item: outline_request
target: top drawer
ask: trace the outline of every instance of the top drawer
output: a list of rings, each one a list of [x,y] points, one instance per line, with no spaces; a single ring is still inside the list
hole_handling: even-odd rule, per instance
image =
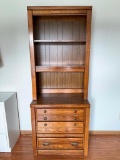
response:
[[[50,115],[48,114],[52,115],[50,114],[61,115],[61,114],[68,115],[72,115],[70,114],[78,115],[76,114],[80,115],[84,115],[84,109],[37,109],[37,115],[41,114],[42,115]]]
[[[84,121],[84,109],[37,109],[36,115],[37,121]]]

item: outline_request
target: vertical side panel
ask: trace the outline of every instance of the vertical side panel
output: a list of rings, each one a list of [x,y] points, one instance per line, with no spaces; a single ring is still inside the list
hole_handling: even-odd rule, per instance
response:
[[[32,94],[33,100],[36,100],[37,98],[36,83],[36,79],[35,64],[35,56],[34,49],[33,34],[33,22],[32,11],[30,10],[28,10],[28,22],[29,36],[29,41],[30,53],[31,65],[31,69],[32,83]]]
[[[31,106],[31,115],[32,129],[32,136],[33,148],[33,152],[34,156],[37,156],[37,147],[36,144],[37,146],[36,137],[36,129],[35,116],[36,115],[35,112],[35,108]]]
[[[92,12],[93,11],[89,10],[87,12],[87,22],[86,31],[87,29],[86,34],[86,53],[85,62],[85,66],[84,81],[84,99],[87,99],[88,97],[88,86],[89,72],[89,64],[90,50],[90,46],[91,32],[91,16]]]
[[[84,155],[87,156],[88,154],[88,147],[89,133],[89,120],[90,112],[90,108],[86,108],[85,111],[85,131],[84,144]]]

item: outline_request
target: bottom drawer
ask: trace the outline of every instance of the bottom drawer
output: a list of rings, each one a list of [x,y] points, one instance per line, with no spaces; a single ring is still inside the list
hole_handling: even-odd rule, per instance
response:
[[[45,149],[50,150],[55,150],[64,149],[62,150],[66,149],[70,149],[74,150],[79,149],[83,149],[83,138],[37,138],[37,148],[40,149],[45,150],[43,149],[47,150]]]
[[[83,156],[84,151],[82,150],[38,150],[38,155],[76,155]]]

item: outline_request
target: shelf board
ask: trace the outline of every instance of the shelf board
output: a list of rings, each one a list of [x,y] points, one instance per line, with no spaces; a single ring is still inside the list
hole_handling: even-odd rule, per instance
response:
[[[31,106],[32,108],[32,106],[35,107],[36,105],[36,108],[39,104],[39,107],[43,108],[43,104],[45,108],[52,108],[50,107],[55,108],[53,107],[62,108],[66,108],[73,107],[73,103],[75,108],[76,106],[77,108],[82,107],[89,107],[89,103],[88,101],[83,99],[83,93],[53,93],[55,94],[51,93],[42,93],[44,94],[39,94],[38,97],[38,99],[34,101],[32,101]]]
[[[36,66],[36,72],[84,72],[85,68],[85,66],[83,65],[78,65],[76,66]]]
[[[41,43],[39,42],[45,43],[43,42],[52,43],[71,43],[69,42],[76,43],[86,43],[86,41],[74,40],[34,40],[35,43]]]

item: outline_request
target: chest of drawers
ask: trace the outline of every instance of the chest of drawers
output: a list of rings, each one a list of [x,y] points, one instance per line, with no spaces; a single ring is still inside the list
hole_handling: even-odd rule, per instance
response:
[[[41,102],[35,101],[34,100],[31,104],[32,121],[33,141],[34,155],[69,155],[72,151],[72,155],[87,155],[88,149],[88,139],[89,119],[89,112],[90,106],[88,101],[85,102],[87,103],[77,104],[58,104],[53,104],[53,103],[48,105],[44,104],[46,103],[45,100],[43,104],[40,105],[40,103]],[[70,101],[73,102],[73,99]],[[37,102],[39,103],[39,105],[38,106]]]

